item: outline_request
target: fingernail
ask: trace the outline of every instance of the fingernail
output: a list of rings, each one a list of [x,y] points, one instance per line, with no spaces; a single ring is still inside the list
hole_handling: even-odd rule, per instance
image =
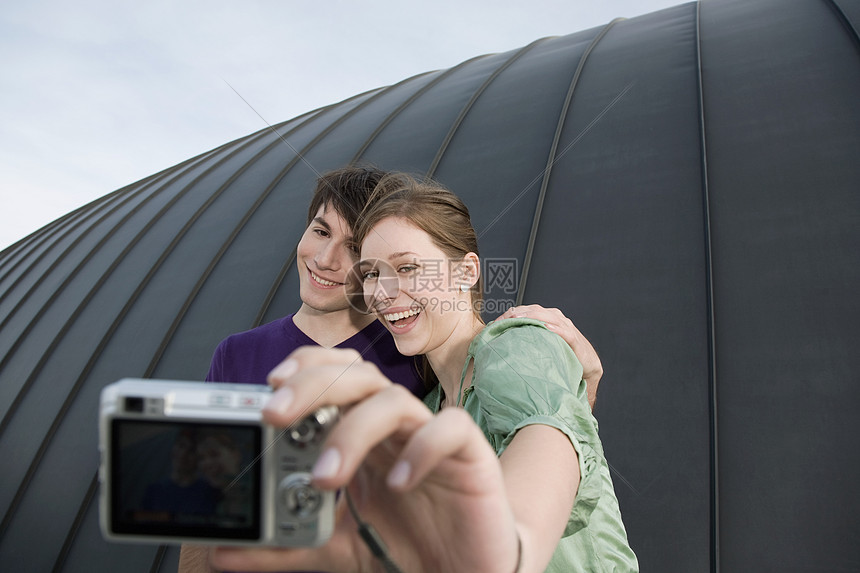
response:
[[[411,473],[411,465],[405,461],[399,461],[392,469],[388,475],[386,480],[389,487],[396,488],[403,488],[407,483]]]
[[[327,479],[335,476],[340,469],[341,461],[341,456],[336,448],[329,448],[319,457],[313,467],[312,472],[313,477],[317,479]]]
[[[293,401],[294,395],[293,391],[290,387],[284,386],[275,391],[264,406],[264,410],[279,414],[286,414]]]
[[[293,359],[287,359],[278,366],[275,369],[270,375],[270,377],[287,378],[295,374],[298,369],[298,362]]]

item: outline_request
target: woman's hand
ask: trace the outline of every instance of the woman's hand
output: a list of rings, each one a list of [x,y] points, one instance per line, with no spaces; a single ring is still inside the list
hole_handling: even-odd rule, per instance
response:
[[[347,486],[362,520],[372,525],[385,543],[393,560],[406,572],[467,571],[513,571],[518,558],[516,523],[507,497],[500,462],[482,433],[465,411],[453,407],[434,416],[426,406],[401,386],[394,385],[371,363],[363,361],[356,351],[307,347],[298,349],[270,374],[269,381],[276,391],[264,409],[264,420],[277,426],[287,426],[323,404],[341,407],[341,418],[329,435],[313,471],[315,486],[328,491]],[[341,498],[333,537],[322,547],[293,549],[271,548],[244,549],[220,547],[212,551],[212,565],[222,569],[275,571],[284,569],[354,571],[378,570]]]
[[[575,353],[583,367],[583,378],[586,382],[589,405],[593,409],[595,405],[598,385],[603,373],[603,369],[600,359],[592,345],[582,334],[572,321],[568,318],[557,308],[545,308],[539,305],[523,305],[510,308],[497,319],[516,318],[528,318],[538,320],[544,323],[548,329],[560,335]]]

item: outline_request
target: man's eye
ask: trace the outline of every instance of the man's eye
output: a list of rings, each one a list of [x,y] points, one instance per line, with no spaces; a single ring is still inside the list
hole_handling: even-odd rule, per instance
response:
[[[314,231],[318,236],[326,238],[329,237],[329,233],[326,230],[322,229],[315,229],[315,231]]]

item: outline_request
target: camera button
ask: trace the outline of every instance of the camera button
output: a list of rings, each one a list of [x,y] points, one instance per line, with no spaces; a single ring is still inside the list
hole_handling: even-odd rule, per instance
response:
[[[210,406],[230,406],[232,401],[231,399],[231,395],[226,393],[212,393],[209,398]]]
[[[280,484],[278,494],[282,507],[291,515],[303,519],[310,517],[317,513],[323,502],[323,494],[311,485],[311,475],[306,473],[295,473],[283,479]]]
[[[262,397],[258,394],[246,394],[239,396],[239,407],[257,409],[261,407],[263,402]]]

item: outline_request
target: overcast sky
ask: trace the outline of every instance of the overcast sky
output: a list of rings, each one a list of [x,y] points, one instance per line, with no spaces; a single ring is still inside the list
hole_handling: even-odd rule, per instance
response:
[[[517,49],[541,37],[564,35],[605,24],[619,16],[628,18],[683,3],[675,0],[437,0],[419,6],[405,0],[174,0],[125,1],[121,0],[34,0],[4,3],[0,18],[0,251],[66,213],[112,191],[266,126],[287,120],[311,110],[432,70],[446,69],[475,56]]]

